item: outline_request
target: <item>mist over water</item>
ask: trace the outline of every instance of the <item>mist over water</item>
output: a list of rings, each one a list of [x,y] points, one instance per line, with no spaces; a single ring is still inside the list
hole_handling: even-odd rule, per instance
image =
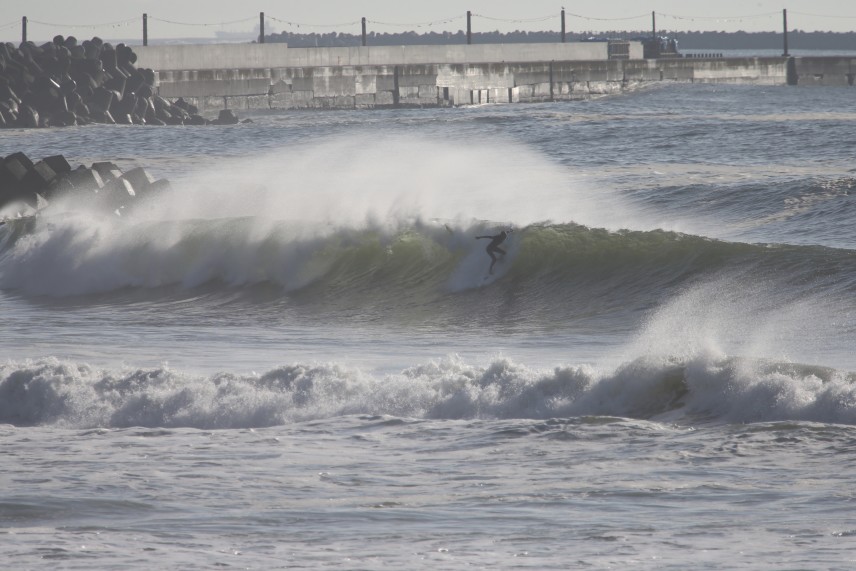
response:
[[[150,214],[160,218],[215,218],[248,216],[264,220],[287,220],[353,227],[370,223],[393,226],[413,219],[469,222],[474,219],[492,222],[510,221],[522,226],[536,221],[575,222],[597,226],[621,227],[621,221],[602,215],[602,204],[609,196],[594,197],[582,181],[572,179],[571,173],[528,146],[503,136],[487,145],[450,141],[417,133],[380,136],[372,132],[363,134],[335,136],[297,147],[283,147],[258,156],[226,160],[215,168],[182,176],[177,200]]]

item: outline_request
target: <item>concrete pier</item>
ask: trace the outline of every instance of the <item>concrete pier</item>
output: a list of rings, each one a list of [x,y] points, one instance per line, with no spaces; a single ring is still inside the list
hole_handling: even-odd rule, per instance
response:
[[[349,109],[403,106],[450,106],[486,103],[512,103],[580,99],[597,95],[615,93],[651,82],[728,83],[767,85],[853,85],[856,68],[856,57],[783,57],[642,59],[642,44],[628,41],[626,50],[612,50],[607,42],[578,42],[574,43],[422,46],[366,46],[343,48],[289,48],[284,44],[136,46],[137,65],[155,70],[158,95],[168,98],[183,98],[208,113],[225,108],[240,109],[274,108],[291,109]],[[612,60],[610,53],[623,52],[630,56]]]

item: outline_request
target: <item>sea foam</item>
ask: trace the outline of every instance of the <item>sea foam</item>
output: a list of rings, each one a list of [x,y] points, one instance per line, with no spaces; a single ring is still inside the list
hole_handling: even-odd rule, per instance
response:
[[[9,362],[0,367],[0,422],[19,426],[48,425],[79,428],[144,426],[149,427],[190,427],[204,429],[270,426],[356,414],[388,415],[393,417],[443,419],[540,419],[587,416],[612,416],[683,423],[706,422],[769,422],[782,420],[856,424],[856,386],[853,375],[832,369],[787,363],[700,355],[692,359],[639,358],[606,372],[587,365],[534,369],[499,356],[486,366],[471,365],[453,356],[434,362],[419,364],[395,374],[379,375],[335,363],[283,365],[259,375],[220,374],[200,376],[169,369],[105,369],[51,358],[28,362]]]

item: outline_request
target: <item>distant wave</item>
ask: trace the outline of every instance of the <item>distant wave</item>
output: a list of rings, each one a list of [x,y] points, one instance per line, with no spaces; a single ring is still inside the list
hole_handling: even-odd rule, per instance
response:
[[[856,375],[823,367],[701,354],[687,359],[648,356],[635,359],[611,371],[599,371],[589,366],[563,366],[548,370],[533,369],[506,359],[497,359],[485,367],[472,366],[455,357],[416,365],[399,373],[379,377],[334,363],[285,365],[251,377],[226,373],[202,377],[168,369],[99,369],[88,365],[49,358],[35,361],[0,365],[0,423],[22,426],[53,426],[75,428],[142,426],[146,427],[215,429],[261,427],[350,415],[368,414],[421,419],[541,419],[592,416],[624,417],[676,423],[802,421],[856,425]]]

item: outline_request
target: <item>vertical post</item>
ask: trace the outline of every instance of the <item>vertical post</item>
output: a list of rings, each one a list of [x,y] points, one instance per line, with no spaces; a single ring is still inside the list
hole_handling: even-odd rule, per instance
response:
[[[787,13],[787,9],[783,9],[783,28],[784,36],[783,34],[784,42],[784,46],[783,57],[789,57],[788,46],[788,32]]]
[[[654,11],[652,11],[652,39],[656,39],[657,35],[656,22],[656,15]]]
[[[549,84],[550,100],[551,102],[555,100],[554,97],[554,61],[551,60],[549,66]]]
[[[265,43],[264,19],[264,12],[260,12],[259,19],[260,17],[260,24],[259,43],[261,44]]]
[[[566,27],[565,10],[566,9],[562,8],[561,13],[561,42],[564,43],[566,42]]]
[[[148,44],[148,40],[147,19],[147,13],[143,13],[143,46],[147,46]]]
[[[26,43],[27,41],[27,23],[28,19],[25,15],[23,18],[22,16],[22,43]]]
[[[472,42],[471,21],[471,11],[467,10],[467,44],[471,44]]]
[[[366,18],[362,16],[362,45],[364,48],[367,44],[367,37],[366,22]]]
[[[393,88],[393,106],[397,108],[400,104],[400,98],[399,75],[399,66],[395,65],[394,68],[394,74],[393,79],[394,83]]]

